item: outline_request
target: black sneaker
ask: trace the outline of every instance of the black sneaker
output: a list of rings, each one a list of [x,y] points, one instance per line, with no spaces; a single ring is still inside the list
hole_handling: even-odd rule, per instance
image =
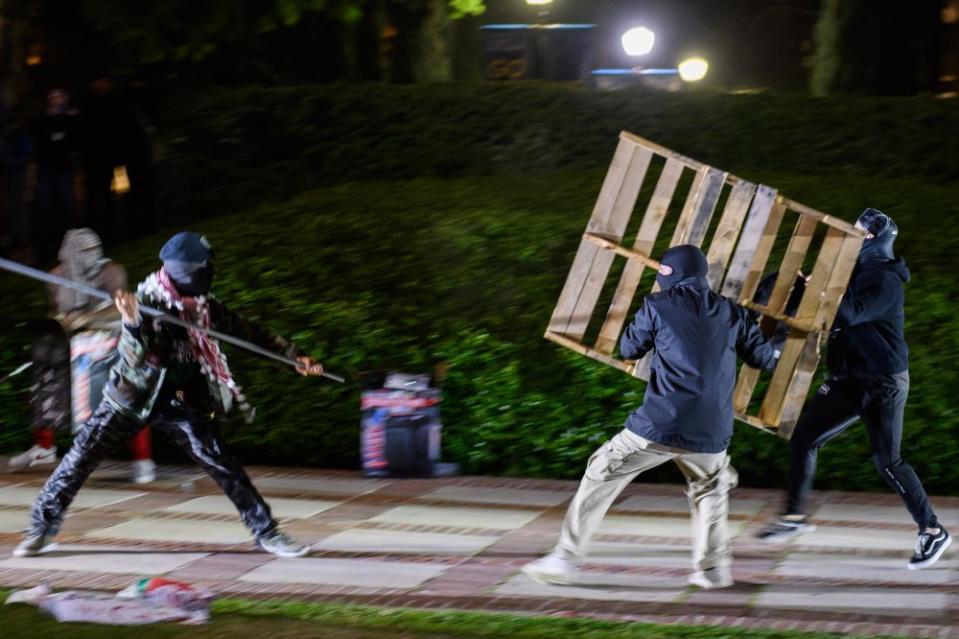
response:
[[[816,530],[816,526],[807,522],[806,520],[795,520],[779,517],[768,524],[756,537],[759,541],[769,544],[774,544],[783,543],[792,539],[802,534],[810,533]]]
[[[951,536],[945,528],[940,526],[940,533],[936,535],[924,532],[921,532],[918,537],[914,554],[907,566],[911,570],[917,570],[926,568],[931,566],[937,562],[951,543],[952,539]]]

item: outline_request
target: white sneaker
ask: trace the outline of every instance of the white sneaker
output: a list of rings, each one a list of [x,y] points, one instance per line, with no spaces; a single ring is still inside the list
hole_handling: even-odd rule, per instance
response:
[[[535,582],[546,585],[550,584],[559,585],[569,585],[574,583],[579,571],[578,565],[559,552],[554,551],[549,554],[524,566],[521,571],[529,578]]]
[[[150,483],[156,480],[156,466],[154,462],[148,458],[144,460],[135,460],[132,465],[131,482],[135,484],[145,484]]]
[[[713,567],[701,571],[697,571],[691,574],[688,579],[688,584],[704,589],[717,589],[732,586],[734,582],[731,571],[728,567]]]
[[[28,533],[12,552],[12,556],[17,557],[31,557],[36,556],[46,551],[52,550],[57,546],[52,541],[53,537],[43,533]]]
[[[271,532],[261,536],[256,539],[257,544],[264,550],[277,556],[282,557],[293,558],[302,557],[309,553],[310,546],[297,541],[277,529]]]
[[[17,472],[38,466],[55,464],[57,461],[57,451],[55,446],[51,448],[45,448],[35,444],[33,447],[22,453],[11,458],[8,463],[8,468],[10,472]]]

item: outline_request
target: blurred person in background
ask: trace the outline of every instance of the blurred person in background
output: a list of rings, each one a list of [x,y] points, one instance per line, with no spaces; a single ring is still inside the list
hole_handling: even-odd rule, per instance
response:
[[[116,348],[120,332],[120,323],[113,304],[71,289],[50,285],[49,292],[53,320],[39,325],[33,348],[34,385],[31,400],[33,447],[9,460],[9,470],[13,472],[53,465],[56,461],[55,432],[67,430],[72,421],[74,434],[80,429],[100,401],[108,373],[116,359]],[[59,253],[60,262],[52,274],[104,291],[113,291],[127,288],[127,275],[123,266],[104,257],[100,238],[90,229],[72,229],[66,232]],[[149,483],[155,479],[155,465],[152,460],[149,428],[144,427],[131,439],[131,450],[134,459],[131,480],[135,483]]]
[[[157,225],[155,171],[152,145],[143,109],[137,104],[129,90],[123,90],[110,78],[101,78],[92,83],[90,95],[82,110],[82,155],[87,194],[85,213],[89,224],[99,231],[122,236],[124,231],[135,236],[143,236],[155,231]],[[124,172],[129,183],[127,194],[114,193],[112,186],[116,170]]]
[[[32,131],[37,171],[36,202],[36,213],[34,221],[35,246],[38,259],[41,263],[53,258],[65,231],[73,224],[75,164],[79,153],[77,112],[70,106],[70,97],[64,89],[59,87],[49,90],[44,113],[33,123]]]
[[[28,131],[17,121],[14,112],[0,104],[0,217],[12,248],[17,249],[22,252],[27,250],[32,239],[31,228],[26,199],[28,167],[33,150],[33,145]],[[30,256],[18,255],[23,261],[30,261]]]
[[[86,224],[105,238],[105,233],[114,233],[116,221],[114,195],[111,188],[115,167],[123,164],[120,151],[119,130],[118,126],[120,106],[113,82],[107,78],[100,78],[93,83],[90,95],[81,112],[81,146],[86,196],[85,207]]]

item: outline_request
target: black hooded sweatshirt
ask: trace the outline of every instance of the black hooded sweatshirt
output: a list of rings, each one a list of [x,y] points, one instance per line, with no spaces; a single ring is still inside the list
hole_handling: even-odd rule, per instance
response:
[[[690,246],[671,247],[661,261],[675,270],[671,277],[657,276],[662,291],[647,296],[633,323],[625,330],[620,343],[620,354],[627,359],[638,359],[650,350],[654,351],[649,382],[642,405],[627,418],[626,427],[633,432],[656,443],[693,452],[717,453],[728,449],[733,430],[732,396],[736,379],[737,353],[752,367],[771,370],[776,364],[775,350],[766,341],[754,320],[745,308],[711,291],[705,278],[707,268],[706,259],[698,248]]]
[[[854,271],[848,288],[841,302],[829,337],[827,363],[830,374],[835,377],[862,375],[891,375],[908,370],[908,349],[904,335],[904,283],[910,280],[910,272],[902,257],[895,259],[860,259]]]

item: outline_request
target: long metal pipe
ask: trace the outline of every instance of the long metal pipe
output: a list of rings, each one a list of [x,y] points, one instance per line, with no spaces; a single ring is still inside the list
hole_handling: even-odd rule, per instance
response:
[[[155,318],[161,321],[191,330],[199,331],[217,339],[262,356],[296,368],[300,365],[296,360],[275,353],[252,343],[215,330],[202,327],[160,310],[140,304],[140,312],[144,315]],[[0,257],[0,269],[21,275],[50,284],[69,288],[106,301],[113,301],[113,297],[109,293],[6,259]],[[324,370],[322,376],[340,383],[344,383],[346,378]]]

